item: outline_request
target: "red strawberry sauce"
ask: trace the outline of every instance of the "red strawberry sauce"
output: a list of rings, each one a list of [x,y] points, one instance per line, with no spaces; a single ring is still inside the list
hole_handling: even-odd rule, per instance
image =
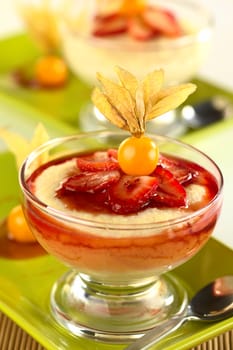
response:
[[[140,234],[140,225],[136,224],[129,230],[125,229],[121,233],[120,228],[109,223],[91,224],[84,221],[76,221],[75,225],[61,218],[52,216],[44,206],[43,210],[28,199],[26,205],[26,213],[32,228],[38,240],[45,249],[69,265],[75,267],[81,272],[95,275],[102,274],[110,275],[119,279],[123,272],[128,275],[133,274],[135,278],[143,276],[151,271],[155,274],[168,269],[169,267],[178,265],[196,253],[210,237],[220,211],[221,201],[214,201],[208,210],[202,210],[196,218],[190,218],[181,223],[166,225],[162,228],[153,223]],[[107,213],[119,217],[118,223],[120,224],[122,215],[128,215],[128,225],[133,215],[149,208],[157,207],[163,210],[167,208],[181,208],[188,212],[202,208],[214,198],[218,190],[218,186],[213,176],[207,171],[198,165],[181,159],[161,156],[160,163],[151,175],[142,179],[130,179],[118,168],[116,159],[108,154],[96,158],[95,153],[93,155],[81,156],[94,164],[87,164],[88,171],[85,167],[80,171],[77,164],[77,174],[72,174],[75,178],[71,180],[65,179],[54,194],[71,209],[92,213],[95,221],[98,221],[98,213]],[[206,194],[201,202],[189,207],[185,196],[187,186],[193,183],[206,187]],[[34,192],[36,179],[44,170],[52,165],[62,163],[68,159],[60,159],[46,164],[34,172],[28,180],[28,186],[31,192]],[[110,178],[102,176],[105,171],[114,172]],[[102,172],[101,176],[105,182],[98,182],[98,172]],[[108,231],[105,235],[100,236],[99,231]],[[106,165],[111,170],[103,170]],[[112,161],[115,167],[108,163]],[[81,161],[82,165],[86,163]]]

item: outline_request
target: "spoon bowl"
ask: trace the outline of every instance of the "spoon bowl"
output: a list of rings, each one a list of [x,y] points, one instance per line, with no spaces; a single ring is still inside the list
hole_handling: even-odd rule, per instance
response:
[[[193,105],[185,105],[182,109],[178,118],[180,124],[183,124],[184,128],[193,130],[197,130],[219,121],[228,119],[232,117],[233,113],[233,108],[232,104],[228,99],[223,96],[217,95],[197,103]]]
[[[217,279],[200,290],[192,299],[189,305],[191,311],[191,315],[195,316],[197,320],[215,321],[219,321],[227,317],[233,316],[233,276],[226,276]]]
[[[186,309],[183,313],[176,315],[147,332],[138,340],[128,346],[125,350],[147,350],[153,345],[157,343],[165,337],[176,330],[186,322],[191,321],[217,322],[229,317],[233,316],[233,275],[220,277],[210,283],[197,292],[191,300]]]

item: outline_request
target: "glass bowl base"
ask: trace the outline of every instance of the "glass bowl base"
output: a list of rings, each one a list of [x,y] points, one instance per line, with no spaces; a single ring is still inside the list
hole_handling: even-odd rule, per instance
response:
[[[124,283],[109,284],[93,280],[90,276],[79,274],[74,270],[68,272],[57,281],[52,290],[51,297],[51,311],[57,322],[74,335],[89,338],[108,343],[120,344],[129,342],[142,336],[145,332],[173,315],[184,312],[188,303],[188,297],[186,291],[176,278],[169,276],[155,277],[141,281],[141,283],[128,284]]]

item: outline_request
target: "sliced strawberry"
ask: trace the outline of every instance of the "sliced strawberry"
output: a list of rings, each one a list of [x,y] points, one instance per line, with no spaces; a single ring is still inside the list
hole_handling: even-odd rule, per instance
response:
[[[108,200],[111,210],[119,214],[125,214],[137,212],[142,209],[149,204],[151,198],[155,193],[156,189],[158,185],[158,181],[155,177],[147,176],[138,176],[123,175],[117,183],[109,188],[109,200]]]
[[[169,156],[169,158],[161,154],[160,154],[159,158],[159,162],[162,167],[170,171],[173,175],[181,184],[185,184],[191,181],[194,176],[196,175],[196,171],[192,168],[191,163],[189,168],[188,165],[187,161],[185,162],[180,159],[173,158]]]
[[[202,186],[206,186],[206,191],[208,191],[210,199],[211,198],[218,192],[218,184],[215,178],[211,173],[207,171],[201,166],[195,163],[191,163],[189,167],[193,170],[194,174],[192,181],[192,182]]]
[[[181,35],[182,35],[182,30],[177,19],[176,18],[170,11],[156,7],[148,6],[145,10],[142,15],[143,19],[146,23],[151,29],[160,32],[162,36],[163,35],[171,37],[177,37]]]
[[[96,152],[91,155],[86,157],[81,157],[77,158],[77,165],[80,170],[86,172],[84,171],[94,172],[101,171],[116,170],[120,168],[118,162],[116,158],[112,156],[112,153],[106,152]]]
[[[117,160],[118,158],[118,153],[117,149],[108,149],[107,152],[108,156],[112,159],[113,159]]]
[[[85,172],[75,175],[72,176],[65,181],[62,185],[62,190],[70,191],[83,192],[89,192],[94,193],[105,189],[119,180],[120,176],[120,172],[116,170],[112,170],[114,171],[100,171],[96,173],[92,172]]]
[[[130,36],[134,39],[141,41],[146,41],[152,39],[156,34],[155,30],[153,28],[143,21],[143,19],[139,16],[135,16],[137,17],[132,17],[128,19],[128,32]]]
[[[125,17],[117,13],[112,14],[104,16],[105,15],[101,16],[100,15],[96,16],[94,20],[94,28],[92,34],[95,36],[100,37],[116,35],[121,34],[127,31],[127,23]]]
[[[153,197],[153,201],[155,205],[167,206],[172,207],[176,207],[185,206],[186,202],[186,192],[184,188],[177,180],[170,171],[164,168],[160,165],[158,165],[153,175],[157,178],[158,182],[158,187],[156,191],[156,193]]]

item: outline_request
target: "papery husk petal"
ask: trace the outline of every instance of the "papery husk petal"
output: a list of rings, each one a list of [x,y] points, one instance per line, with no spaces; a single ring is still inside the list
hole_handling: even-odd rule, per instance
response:
[[[114,106],[110,103],[107,97],[99,88],[95,88],[93,91],[92,96],[92,100],[94,104],[103,115],[114,125],[120,128],[125,130],[129,130],[129,128],[127,122]]]
[[[24,160],[27,156],[29,152],[29,143],[24,137],[20,135],[15,132],[10,131],[4,128],[0,128],[0,138],[3,140],[7,147],[10,152],[14,155],[16,163],[17,168],[20,168]]]
[[[147,111],[155,104],[157,100],[157,96],[163,85],[164,81],[164,74],[163,70],[157,70],[148,74],[143,81],[142,85],[143,85],[144,96],[144,100]]]
[[[118,66],[115,68],[119,79],[122,85],[123,86],[128,90],[133,98],[135,98],[137,87],[138,89],[138,81],[135,76],[126,70]]]
[[[104,94],[107,98],[108,102],[115,107],[121,117],[122,117],[126,120],[129,130],[133,135],[141,132],[139,122],[136,116],[136,103],[129,92],[126,88],[115,83],[106,78],[99,74],[97,75],[98,79],[102,85],[104,92]]]
[[[0,136],[3,140],[7,146],[8,150],[13,154],[15,159],[17,168],[19,169],[26,158],[33,150],[45,142],[48,141],[49,137],[47,132],[43,125],[40,123],[36,126],[31,142],[19,134],[15,132],[10,131],[5,128],[0,128]],[[48,159],[47,153],[44,153],[43,157],[38,157],[37,166],[42,164]]]
[[[101,84],[104,91],[104,93],[107,97],[108,101],[119,111],[119,114],[123,116],[127,121],[129,127],[130,123],[134,123],[136,106],[135,101],[132,97],[128,90],[125,87],[121,86],[114,82],[106,78],[100,74],[98,74],[97,77]]]
[[[136,113],[140,128],[140,131],[143,133],[145,130],[145,107],[144,96],[144,92],[141,86],[138,86],[137,90],[136,91],[135,98],[136,96]]]
[[[43,124],[41,123],[39,123],[36,128],[34,132],[33,136],[29,145],[30,145],[31,150],[33,150],[42,144],[48,141],[49,140],[49,136],[47,131]]]
[[[47,131],[45,127],[44,127],[42,123],[39,123],[36,128],[32,138],[30,143],[29,141],[29,152],[31,152],[38,147],[49,140],[49,136]],[[48,161],[49,157],[49,156],[48,152],[43,152],[43,154],[38,157],[37,160],[37,166],[39,166],[43,164]]]
[[[153,106],[150,112],[146,114],[146,120],[150,120],[163,114],[178,107],[180,105],[186,100],[188,96],[196,90],[196,85],[189,83],[187,84],[182,84],[178,86],[172,87],[167,88],[159,92],[156,104]]]

